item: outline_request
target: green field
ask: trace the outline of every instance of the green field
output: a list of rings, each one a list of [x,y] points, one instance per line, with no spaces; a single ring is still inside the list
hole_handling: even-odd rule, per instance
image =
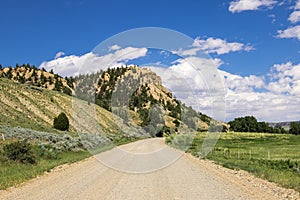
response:
[[[213,149],[205,158],[212,160],[226,167],[233,169],[242,169],[250,172],[257,176],[279,184],[284,187],[294,189],[300,192],[300,136],[283,134],[243,133],[221,133],[219,139]],[[197,133],[193,139],[186,136],[171,136],[165,140],[172,146],[185,150],[187,152],[191,153],[195,156],[199,156],[201,151],[203,151],[202,146],[206,133]],[[175,138],[177,142],[173,142]],[[184,145],[188,143],[188,147]]]

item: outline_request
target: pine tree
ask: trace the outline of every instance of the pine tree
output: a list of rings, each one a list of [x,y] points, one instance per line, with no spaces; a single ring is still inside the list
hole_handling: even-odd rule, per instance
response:
[[[64,114],[63,112],[59,114],[58,117],[54,118],[54,120],[53,124],[54,128],[59,130],[66,131],[69,129],[69,122],[68,118],[65,113]]]
[[[6,73],[6,78],[11,79],[12,77],[12,68],[11,67],[7,68],[9,69]]]

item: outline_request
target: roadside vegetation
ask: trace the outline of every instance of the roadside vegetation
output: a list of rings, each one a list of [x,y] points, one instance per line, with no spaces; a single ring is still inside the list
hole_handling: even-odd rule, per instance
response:
[[[1,160],[0,165],[0,189],[5,189],[12,186],[16,186],[25,181],[43,174],[50,171],[55,167],[63,164],[75,162],[81,160],[90,156],[90,153],[88,151],[70,152],[72,151],[64,152],[56,152],[44,154],[43,150],[35,145],[32,145],[32,149],[30,154],[26,159],[22,159],[22,163],[20,160],[14,160],[9,157],[5,156],[3,152],[1,152],[0,159]],[[12,152],[5,152],[8,153],[14,153]]]
[[[240,169],[248,171],[259,177],[278,184],[284,187],[294,189],[300,192],[300,156],[299,152],[300,146],[300,137],[296,135],[286,134],[251,133],[230,132],[228,133],[221,133],[216,145],[212,148],[212,151],[204,158],[212,160],[225,167],[238,170]],[[202,151],[204,151],[202,145],[207,133],[202,133],[198,132],[194,138],[186,135],[172,135],[166,138],[166,143],[176,148],[182,149],[195,156],[200,157]]]
[[[16,186],[25,181],[43,174],[60,165],[72,163],[89,157],[93,154],[102,152],[111,149],[116,146],[124,144],[138,140],[138,138],[128,136],[120,135],[114,138],[113,142],[107,138],[100,135],[90,134],[83,134],[79,135],[75,133],[63,131],[50,133],[48,132],[42,132],[19,127],[0,126],[0,190],[5,189],[12,186]]]

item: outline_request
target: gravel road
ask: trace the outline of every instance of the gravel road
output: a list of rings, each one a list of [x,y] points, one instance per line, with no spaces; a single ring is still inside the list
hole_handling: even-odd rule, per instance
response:
[[[64,199],[69,200],[76,199],[81,200],[118,199],[122,200],[133,199],[167,199],[196,199],[279,199],[297,199],[297,193],[290,191],[291,196],[287,196],[286,190],[280,195],[274,193],[276,186],[272,185],[272,189],[257,186],[260,183],[265,186],[264,180],[257,180],[249,174],[243,175],[238,172],[220,167],[209,161],[203,160],[199,160],[187,154],[183,154],[176,150],[165,145],[163,139],[148,139],[121,146],[87,159],[83,161],[69,165],[60,166],[51,172],[27,182],[16,188],[10,188],[4,191],[0,191],[0,200],[20,199],[21,200],[62,200]]]

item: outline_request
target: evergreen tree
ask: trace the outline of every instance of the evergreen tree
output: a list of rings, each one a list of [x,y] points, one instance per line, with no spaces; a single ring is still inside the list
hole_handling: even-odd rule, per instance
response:
[[[44,71],[41,71],[40,80],[42,85],[44,85],[46,83],[46,79],[44,75]]]
[[[11,79],[12,77],[12,69],[13,68],[9,67],[7,72],[6,73],[6,78]]]
[[[63,85],[60,79],[56,79],[54,89],[53,90],[57,91],[61,91],[61,90],[63,86]]]
[[[56,129],[60,130],[65,131],[69,129],[69,122],[68,118],[65,113],[63,113],[63,112],[59,114],[58,117],[54,118],[53,127]]]
[[[63,86],[63,93],[68,94],[66,95],[72,96],[72,90],[65,86]]]

